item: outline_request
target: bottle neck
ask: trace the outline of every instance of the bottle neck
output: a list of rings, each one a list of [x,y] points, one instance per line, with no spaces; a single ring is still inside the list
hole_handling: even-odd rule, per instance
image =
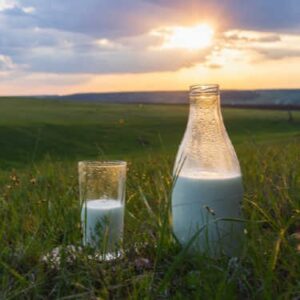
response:
[[[213,91],[215,92],[206,93],[190,94],[190,110],[188,123],[186,133],[186,151],[187,155],[190,159],[187,163],[188,170],[196,167],[198,169],[208,170],[213,173],[218,172],[220,167],[221,170],[226,170],[228,166],[224,166],[228,163],[222,157],[228,147],[228,143],[230,143],[228,139],[221,112],[219,91]],[[201,163],[201,168],[197,166]]]
[[[223,128],[223,123],[220,105],[220,97],[219,92],[213,93],[208,94],[202,93],[198,95],[190,95],[190,106],[189,119],[188,126],[191,126],[195,128],[199,128],[199,130],[203,130],[206,128],[212,128],[219,129]]]
[[[182,174],[187,177],[193,174],[198,174],[200,179],[200,174],[212,174],[218,178],[223,176],[240,174],[239,165],[238,161],[224,125],[221,112],[219,90],[217,85],[213,85],[205,86],[204,85],[191,87],[190,95],[190,110],[188,124],[181,144],[177,156],[176,161],[175,174]]]
[[[190,118],[194,118],[199,119],[199,121],[203,120],[206,117],[210,118],[215,117],[221,116],[220,107],[220,100],[219,85],[195,85],[190,87]]]

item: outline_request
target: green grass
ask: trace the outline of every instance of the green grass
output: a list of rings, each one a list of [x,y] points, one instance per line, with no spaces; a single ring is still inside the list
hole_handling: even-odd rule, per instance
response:
[[[241,260],[222,258],[213,261],[204,255],[192,257],[183,251],[173,237],[168,222],[168,204],[172,181],[171,172],[177,148],[184,131],[188,110],[187,106],[149,105],[123,105],[45,101],[26,99],[2,98],[0,102],[1,107],[0,128],[0,285],[0,299],[213,299],[296,299],[300,297],[300,260],[295,233],[300,227],[300,113],[294,112],[294,122],[288,122],[287,112],[228,109],[224,110],[225,123],[239,157],[244,178],[245,194],[243,208],[248,221],[246,239]],[[115,159],[124,159],[129,162],[127,186],[125,225],[124,258],[110,263],[101,263],[87,258],[91,249],[85,249],[70,262],[68,254],[62,256],[60,269],[41,262],[41,257],[57,246],[80,245],[80,207],[78,197],[77,160],[102,158]]]

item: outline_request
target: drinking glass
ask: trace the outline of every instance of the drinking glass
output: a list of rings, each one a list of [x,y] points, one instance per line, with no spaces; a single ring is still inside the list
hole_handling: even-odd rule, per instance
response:
[[[78,163],[79,179],[79,183],[80,199],[82,208],[81,213],[81,220],[83,231],[83,244],[96,248],[99,252],[102,258],[106,260],[113,259],[120,256],[123,237],[124,221],[125,184],[126,182],[126,162],[122,161],[81,161]]]

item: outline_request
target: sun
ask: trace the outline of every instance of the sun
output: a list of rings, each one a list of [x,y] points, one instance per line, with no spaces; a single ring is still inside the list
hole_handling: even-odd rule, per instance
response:
[[[160,32],[164,37],[164,42],[161,48],[180,48],[184,49],[193,50],[202,49],[210,46],[212,42],[214,34],[214,30],[210,25],[206,24],[199,24],[192,27],[182,27],[178,26],[165,28],[165,30]]]

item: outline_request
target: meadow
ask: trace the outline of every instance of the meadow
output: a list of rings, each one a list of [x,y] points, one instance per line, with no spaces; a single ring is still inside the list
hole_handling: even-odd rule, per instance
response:
[[[0,299],[300,299],[300,209],[300,112],[293,112],[293,121],[285,111],[230,109],[223,109],[224,121],[239,158],[243,175],[245,191],[243,209],[246,219],[245,243],[240,259],[224,257],[214,260],[202,255],[190,256],[173,237],[169,222],[170,218],[169,204],[172,185],[172,168],[178,146],[184,132],[188,113],[188,105],[99,104],[95,103],[23,98],[0,98],[0,292]],[[93,249],[82,249],[75,252],[67,246],[81,247],[80,206],[78,196],[77,161],[88,159],[116,159],[128,161],[128,170],[125,223],[124,257],[113,262],[102,262],[89,258]],[[61,247],[60,263],[42,258],[56,247]]]

